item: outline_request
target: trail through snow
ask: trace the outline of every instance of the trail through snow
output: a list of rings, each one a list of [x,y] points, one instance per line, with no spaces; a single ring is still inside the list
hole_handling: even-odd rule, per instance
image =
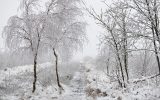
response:
[[[151,84],[145,85],[147,84],[131,84],[125,89],[121,89],[116,81],[115,82],[111,82],[109,77],[101,70],[97,70],[94,65],[90,64],[83,64],[86,66],[81,66],[81,68],[73,73],[73,78],[69,79],[66,85],[65,80],[61,80],[62,85],[64,89],[64,91],[60,96],[58,93],[57,88],[58,88],[56,84],[51,83],[50,85],[47,80],[43,80],[47,78],[47,75],[45,78],[42,73],[43,78],[40,82],[40,78],[37,84],[37,89],[35,93],[31,93],[32,87],[32,80],[33,76],[32,72],[33,66],[21,66],[13,68],[8,68],[5,72],[4,70],[0,70],[0,75],[2,76],[0,79],[0,100],[93,100],[92,95],[87,95],[90,93],[92,94],[97,93],[96,96],[97,100],[160,100],[160,96],[159,94],[160,90],[160,86],[155,86]],[[52,64],[48,63],[47,63],[39,65],[37,70],[39,73],[44,71],[47,69],[52,68]],[[43,86],[43,84],[47,84],[47,82],[48,82],[49,85],[46,87]],[[106,94],[105,96],[99,95],[103,93],[107,93]],[[99,93],[95,91],[95,90],[99,89]],[[87,92],[87,89],[91,90]],[[48,71],[45,72],[48,73]]]
[[[59,100],[86,100],[85,91],[85,84],[86,86],[85,81],[85,72],[84,68],[82,68],[77,72],[75,72],[75,74],[72,80],[71,81],[69,86],[68,89],[65,89],[65,93],[61,95],[58,99]]]

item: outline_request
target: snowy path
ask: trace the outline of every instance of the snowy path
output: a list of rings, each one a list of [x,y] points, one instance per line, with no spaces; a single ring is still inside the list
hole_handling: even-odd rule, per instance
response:
[[[66,89],[64,94],[61,94],[63,95],[59,97],[58,100],[86,100],[85,93],[85,89],[84,91],[85,85],[85,75],[84,71],[85,73],[84,69],[80,69],[80,71],[75,73],[74,77],[73,78],[70,83],[70,85],[68,89]]]
[[[66,85],[65,82],[62,84],[65,91],[60,96],[58,93],[56,84],[53,86],[49,84],[47,87],[43,87],[42,83],[37,84],[37,89],[36,91],[33,95],[31,91],[32,89],[32,72],[33,66],[21,66],[13,68],[7,68],[6,72],[5,70],[0,70],[0,76],[1,74],[0,81],[0,100],[93,100],[92,95],[86,96],[85,88],[86,89],[90,89],[94,91],[91,91],[92,94],[95,93],[95,89],[100,89],[101,93],[98,94],[97,100],[160,100],[160,88],[159,86],[155,86],[151,84],[131,84],[128,89],[126,89],[122,90],[119,86],[117,82],[111,82],[109,77],[101,70],[97,70],[94,65],[88,64],[87,64],[76,72],[74,73],[74,77],[70,80],[69,78]],[[43,63],[45,64],[40,64],[37,70],[40,72],[43,72],[45,68],[46,72],[39,74],[40,75],[44,77],[45,74],[51,72],[46,71],[47,69],[51,68],[52,64],[48,63]],[[99,95],[102,93],[106,93],[108,95],[103,96]],[[46,80],[42,79],[40,80],[44,80],[44,84],[46,84]],[[45,76],[46,78],[49,76]],[[66,80],[62,80],[60,81],[64,81]]]
[[[85,93],[84,89],[86,85],[85,84],[85,72],[84,68],[82,68],[77,72],[74,73],[74,76],[72,80],[70,80],[70,84],[68,85],[64,84],[64,90],[66,91],[61,94],[63,95],[58,95],[54,89],[52,91],[51,87],[46,88],[44,91],[41,91],[41,86],[38,86],[37,91],[40,91],[33,94],[31,94],[30,91],[30,84],[33,84],[31,83],[27,84],[28,88],[29,87],[28,91],[26,90],[27,88],[25,84],[22,84],[23,80],[27,80],[24,82],[28,82],[28,80],[29,79],[31,79],[32,76],[30,76],[26,77],[26,73],[28,76],[28,73],[32,72],[32,66],[25,66],[23,67],[21,66],[17,68],[18,69],[14,68],[9,69],[6,71],[4,71],[4,76],[6,76],[8,72],[13,72],[9,74],[15,78],[9,83],[16,83],[17,81],[23,85],[25,87],[20,89],[22,89],[22,91],[20,94],[18,89],[16,96],[14,93],[6,94],[6,96],[3,96],[3,99],[0,98],[0,100],[22,100],[18,98],[26,98],[23,100],[86,100],[85,97]],[[41,64],[38,70],[41,70],[43,68],[49,67],[52,65],[48,63],[46,64]],[[9,91],[11,90],[7,88],[7,90],[2,92],[4,92]],[[14,97],[14,99],[9,99],[12,97]],[[2,80],[6,77],[4,77],[1,80]],[[17,90],[13,90],[14,92]],[[24,78],[28,78],[28,79],[26,79]],[[22,76],[17,76],[20,75]],[[33,80],[29,81],[30,82]],[[0,81],[2,82],[4,81]],[[0,93],[2,94],[4,93]]]

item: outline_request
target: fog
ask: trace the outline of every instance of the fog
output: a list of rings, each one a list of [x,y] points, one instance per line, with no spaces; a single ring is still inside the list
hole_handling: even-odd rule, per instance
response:
[[[87,21],[87,34],[88,40],[83,49],[84,50],[78,51],[76,52],[74,57],[73,58],[73,59],[78,60],[82,59],[83,57],[88,56],[94,57],[98,54],[99,42],[98,38],[100,34],[102,31],[103,30],[99,27],[98,29],[97,26],[94,21],[90,16],[86,14],[85,17],[85,21]],[[14,15],[19,14],[19,8],[20,0],[1,0],[0,3],[0,13],[2,13],[0,17],[0,33],[2,33],[3,27],[6,25],[9,18],[9,17]],[[101,11],[100,10],[103,5],[99,0],[87,0],[85,1],[87,6],[93,8],[95,8],[97,11]],[[2,37],[0,37],[0,42],[1,40],[0,44],[1,50],[3,50],[4,52],[5,44],[4,46],[4,41]]]
[[[160,22],[160,0],[0,0],[0,100],[160,100]]]

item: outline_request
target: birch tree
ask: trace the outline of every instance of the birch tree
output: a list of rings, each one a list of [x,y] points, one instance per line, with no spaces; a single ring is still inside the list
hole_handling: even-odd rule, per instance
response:
[[[63,58],[68,58],[64,60],[71,59],[69,58],[73,55],[73,51],[79,49],[80,49],[83,47],[83,43],[85,40],[86,39],[85,34],[85,26],[86,26],[84,22],[81,21],[83,20],[78,20],[78,16],[79,18],[83,15],[81,10],[77,7],[77,3],[81,2],[78,0],[52,0],[48,2],[46,8],[46,13],[45,38],[46,43],[53,52],[53,53],[55,60],[55,69],[57,81],[57,84],[60,90],[62,90],[63,89],[60,83],[58,67],[58,63],[60,59],[63,60]]]
[[[42,17],[39,15],[34,14],[33,8],[37,6],[37,4],[38,0],[25,0],[23,1],[22,2],[22,14],[19,18],[19,16],[13,16],[9,19],[8,24],[5,28],[3,33],[6,37],[6,42],[7,46],[10,50],[14,52],[15,51],[19,50],[26,51],[30,51],[33,56],[33,67],[34,77],[33,84],[33,88],[32,92],[34,93],[36,89],[37,75],[37,61],[39,50],[39,49],[41,46],[42,34],[44,29],[43,24],[43,17]]]
[[[118,67],[117,68],[118,74],[117,72],[117,77],[121,86],[124,87],[126,87],[126,81],[127,83],[129,79],[128,62],[128,52],[129,54],[128,50],[130,47],[131,43],[131,39],[129,39],[130,36],[132,32],[132,30],[130,30],[130,28],[132,25],[132,24],[129,19],[131,13],[131,9],[119,1],[112,3],[114,4],[109,5],[108,6],[107,1],[102,2],[106,5],[106,10],[102,9],[99,15],[94,9],[87,9],[87,10],[92,17],[97,21],[98,25],[99,25],[106,30],[106,33],[102,35],[102,41],[101,39],[103,45],[102,46],[106,45],[104,44],[110,44],[107,46],[110,46],[112,50],[113,50],[115,55],[115,59],[117,62]],[[121,77],[118,76],[122,75],[121,76]]]

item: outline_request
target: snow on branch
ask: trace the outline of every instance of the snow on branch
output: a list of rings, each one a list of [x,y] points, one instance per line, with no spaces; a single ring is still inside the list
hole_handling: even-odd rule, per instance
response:
[[[129,82],[131,83],[136,83],[148,80],[149,79],[150,79],[160,76],[160,74],[156,74],[156,75],[146,77],[139,79],[134,79]]]

